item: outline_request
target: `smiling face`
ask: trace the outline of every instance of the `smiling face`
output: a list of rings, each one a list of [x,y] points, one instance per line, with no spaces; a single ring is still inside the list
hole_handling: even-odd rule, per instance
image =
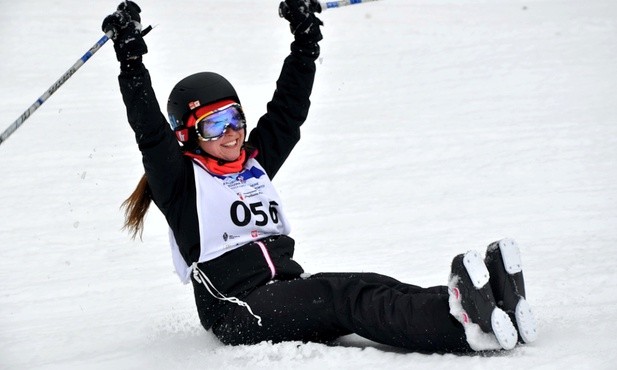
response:
[[[245,129],[234,130],[230,128],[227,128],[223,136],[217,140],[203,141],[199,141],[199,147],[211,156],[227,161],[233,161],[239,158],[240,156],[245,137]]]

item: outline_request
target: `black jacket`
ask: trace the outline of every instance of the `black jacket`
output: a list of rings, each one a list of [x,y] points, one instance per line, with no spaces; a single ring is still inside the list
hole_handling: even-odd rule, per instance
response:
[[[143,163],[154,203],[161,210],[173,232],[183,258],[189,266],[198,260],[200,253],[200,239],[196,203],[196,193],[192,160],[183,154],[154,94],[149,73],[142,63],[130,71],[121,71],[119,78],[120,88],[127,111],[128,120],[135,134],[136,140],[143,157]],[[256,158],[272,180],[300,138],[300,127],[307,117],[316,67],[314,61],[319,53],[304,53],[292,43],[292,53],[285,59],[272,100],[267,105],[267,112],[259,120],[256,127],[250,132],[247,142],[259,151]],[[271,280],[271,272],[258,247],[252,243],[212,260],[199,265],[219,291],[230,296],[241,296],[253,288]],[[276,279],[287,279],[297,277],[303,270],[293,259],[294,240],[286,236],[268,238],[265,242],[277,272]],[[193,281],[199,314],[203,325],[208,329],[230,304],[218,301]]]

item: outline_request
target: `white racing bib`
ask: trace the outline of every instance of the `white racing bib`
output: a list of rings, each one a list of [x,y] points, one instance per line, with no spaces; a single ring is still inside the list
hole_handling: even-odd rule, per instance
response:
[[[195,176],[196,195],[200,238],[200,253],[199,262],[205,262],[216,258],[227,252],[238,248],[248,243],[274,235],[288,235],[290,228],[282,209],[281,201],[270,180],[263,169],[255,159],[249,159],[245,165],[243,171],[225,176],[212,175],[206,171],[197,163],[193,163]],[[176,271],[184,283],[189,283],[192,268],[188,266],[179,252],[179,248],[170,228],[169,232],[173,258]]]

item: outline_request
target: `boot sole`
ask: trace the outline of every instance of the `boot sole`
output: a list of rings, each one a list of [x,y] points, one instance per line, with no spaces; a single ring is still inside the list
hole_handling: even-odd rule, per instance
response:
[[[489,273],[487,268],[482,259],[477,251],[469,251],[464,255],[463,262],[464,266],[473,284],[476,289],[480,289],[486,285],[489,281]]]
[[[511,275],[515,274],[522,271],[522,266],[520,250],[517,243],[512,239],[504,239],[500,240],[498,244],[504,265],[505,270]]]
[[[491,324],[493,332],[499,343],[503,349],[510,350],[514,348],[517,343],[518,338],[518,334],[507,313],[499,308],[495,308],[491,315]]]
[[[530,306],[526,300],[522,296],[516,307],[515,314],[519,334],[522,340],[526,343],[531,343],[537,339],[537,324],[534,316]]]
[[[506,312],[499,308],[495,307],[491,314],[491,328],[500,345],[503,349],[510,350],[516,345],[518,337],[516,329],[512,323],[510,318]],[[464,256],[463,263],[468,274],[475,288],[480,289],[487,285],[489,281],[489,272],[483,260],[477,251],[469,251]]]
[[[515,318],[519,334],[523,342],[530,343],[537,339],[537,324],[530,306],[524,297],[521,296],[515,310]],[[504,239],[499,241],[498,245],[506,272],[511,275],[518,273],[522,271],[522,266],[520,250],[516,241],[509,239]]]

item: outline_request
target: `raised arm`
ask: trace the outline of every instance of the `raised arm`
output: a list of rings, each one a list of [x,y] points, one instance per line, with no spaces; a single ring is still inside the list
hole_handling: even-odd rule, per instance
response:
[[[291,45],[291,54],[285,59],[272,100],[267,104],[267,113],[260,118],[256,128],[252,130],[249,136],[248,143],[260,150],[257,159],[272,179],[276,174],[300,138],[300,127],[307,118],[310,102],[309,98],[311,94],[316,70],[315,61],[319,56],[320,50],[318,42],[323,38],[319,27],[324,24],[315,16],[311,8],[307,6],[305,0],[287,0],[281,3],[280,10],[281,15],[289,21],[294,40]]]
[[[119,4],[117,11],[106,18],[103,23],[103,31],[114,30],[113,38],[114,46],[121,70],[119,77],[120,89],[127,112],[128,121],[135,134],[136,141],[142,154],[144,166],[153,200],[161,210],[165,214],[178,189],[178,183],[185,179],[184,172],[186,168],[180,148],[161,110],[153,89],[149,73],[142,62],[142,55],[147,53],[147,47],[141,35],[140,13],[141,9],[134,2],[126,1]]]

